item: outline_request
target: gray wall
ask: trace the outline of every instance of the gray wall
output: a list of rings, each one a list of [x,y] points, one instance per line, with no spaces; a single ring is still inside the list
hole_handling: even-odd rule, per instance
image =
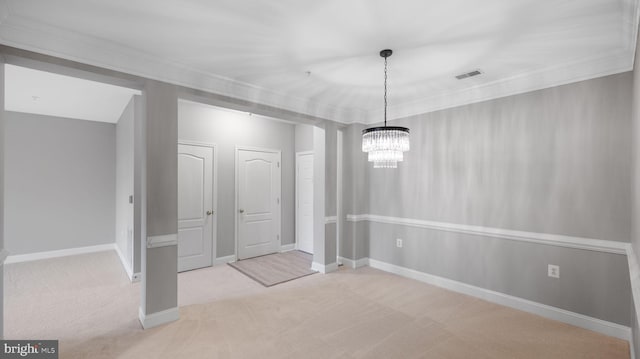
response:
[[[630,72],[432,113],[393,122],[411,129],[411,150],[397,169],[374,169],[368,164],[369,190],[369,213],[379,215],[620,241],[629,241],[631,234],[631,99],[632,77]],[[369,223],[369,257],[625,325],[630,325],[630,286],[626,258],[618,255],[517,242],[394,225]],[[560,265],[561,280],[546,277],[547,263]],[[404,249],[395,248],[395,238],[404,238]]]
[[[195,141],[216,144],[217,154],[218,207],[217,218],[217,256],[222,257],[235,254],[235,152],[236,146],[256,147],[280,150],[282,158],[282,229],[281,245],[294,244],[294,234],[295,156],[294,149],[295,125],[273,120],[263,117],[215,108],[210,106],[181,101],[179,105],[179,128],[178,135],[181,140]]]
[[[344,134],[344,143],[343,162],[344,166],[343,183],[343,202],[344,214],[360,214],[369,213],[369,178],[367,174],[367,168],[368,164],[366,154],[361,151],[361,132],[365,127],[364,125],[356,124],[345,127]],[[356,222],[346,221],[342,228],[340,247],[340,256],[351,259],[359,259],[369,257],[368,242],[368,226],[361,222]]]
[[[110,124],[11,112],[6,112],[5,190],[6,224],[5,233],[7,250],[13,255],[113,243],[115,239],[115,124]]]
[[[632,154],[633,160],[633,199],[632,222],[633,226],[632,243],[637,263],[640,263],[640,142],[640,50],[640,46],[636,46],[635,61],[633,75],[632,104],[633,142],[633,150]],[[632,315],[634,338],[635,352],[640,354],[640,329],[638,321],[636,308],[632,308]],[[640,39],[640,30],[638,35]],[[636,285],[640,285],[640,283],[635,283]],[[640,298],[635,299],[640,301]]]
[[[142,234],[144,238],[168,235],[177,236],[177,151],[178,117],[177,90],[175,86],[155,81],[147,81],[143,99],[145,106],[144,117],[145,139],[144,154],[140,154],[147,160],[141,183],[146,184],[142,219],[146,217],[146,225]],[[177,244],[155,248],[148,248],[145,244],[142,251],[142,269],[143,267],[141,310],[146,315],[160,312],[177,307]]]
[[[0,256],[3,256],[4,244],[4,208],[5,204],[4,187],[4,179],[5,175],[4,166],[4,156],[0,156]],[[0,257],[0,339],[4,338],[4,260]],[[4,130],[5,126],[5,115],[4,111],[0,111],[0,153],[5,153],[5,134]],[[0,57],[0,83],[4,83],[4,58]],[[4,109],[4,86],[0,86],[0,108]]]

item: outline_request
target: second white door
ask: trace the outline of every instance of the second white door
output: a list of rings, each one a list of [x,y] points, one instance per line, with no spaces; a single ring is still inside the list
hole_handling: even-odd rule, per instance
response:
[[[237,154],[237,231],[238,259],[244,259],[278,252],[280,248],[281,214],[281,179],[280,152],[238,149]]]
[[[208,147],[179,144],[178,149],[178,271],[183,271],[212,266],[212,260],[214,211],[213,202],[213,148]]]

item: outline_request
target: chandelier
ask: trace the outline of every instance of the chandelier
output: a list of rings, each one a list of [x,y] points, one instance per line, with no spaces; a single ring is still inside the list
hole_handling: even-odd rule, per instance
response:
[[[373,163],[373,168],[397,168],[397,162],[403,161],[403,152],[409,151],[409,129],[405,127],[387,126],[387,58],[392,55],[392,50],[387,49],[380,51],[380,56],[384,58],[384,126],[368,128],[362,131],[362,151],[368,153],[368,161]]]

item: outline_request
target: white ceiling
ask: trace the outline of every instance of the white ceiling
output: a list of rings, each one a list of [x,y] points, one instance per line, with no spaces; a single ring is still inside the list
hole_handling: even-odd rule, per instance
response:
[[[346,122],[376,122],[381,119],[383,62],[377,52],[390,47],[395,53],[389,60],[389,85],[390,117],[395,118],[631,70],[638,26],[638,0],[430,0],[292,0],[272,1],[250,0],[136,0],[56,0],[0,0],[5,6],[1,7],[0,40],[6,44],[286,109]],[[480,68],[484,75],[457,81],[454,75]]]
[[[103,122],[116,123],[131,98],[135,94],[140,94],[140,91],[87,80],[81,79],[10,65],[5,65],[5,110],[68,118]]]

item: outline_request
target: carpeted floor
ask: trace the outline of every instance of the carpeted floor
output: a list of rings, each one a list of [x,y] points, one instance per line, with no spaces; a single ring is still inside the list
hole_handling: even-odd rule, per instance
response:
[[[312,260],[312,255],[298,250],[295,250],[286,252],[271,254],[230,263],[229,265],[265,286],[268,287],[313,274],[318,272],[311,270]]]
[[[61,358],[480,358],[630,358],[627,342],[386,273],[367,267],[356,270],[344,269],[325,275],[318,274],[266,288],[226,265],[181,273],[179,279],[180,321],[143,331],[137,320],[140,285],[128,283],[115,252],[106,252],[37,262],[7,265],[5,273],[5,332],[7,339],[60,339]]]

